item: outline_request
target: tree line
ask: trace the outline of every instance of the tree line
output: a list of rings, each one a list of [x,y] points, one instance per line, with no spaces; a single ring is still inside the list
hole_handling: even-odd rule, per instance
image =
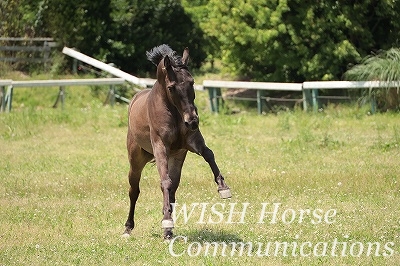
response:
[[[0,4],[0,15],[3,19],[0,23],[0,37],[53,37],[60,46],[73,47],[82,52],[103,61],[113,63],[123,70],[138,75],[144,75],[154,72],[152,64],[145,59],[145,51],[165,42],[180,53],[185,46],[190,48],[192,68],[198,68],[207,61],[212,62],[219,60],[226,71],[247,80],[290,82],[298,82],[314,80],[336,80],[341,79],[350,66],[359,63],[366,56],[398,46],[400,27],[400,0],[366,0],[362,1],[332,0],[307,1],[301,0],[125,0],[99,0],[95,1],[59,0],[2,0]]]

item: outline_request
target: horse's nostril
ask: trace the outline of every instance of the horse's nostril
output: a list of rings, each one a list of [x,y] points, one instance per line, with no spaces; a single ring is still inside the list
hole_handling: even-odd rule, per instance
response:
[[[194,119],[194,120],[187,122],[186,121],[184,122],[186,127],[192,130],[197,130],[198,128],[198,120]]]

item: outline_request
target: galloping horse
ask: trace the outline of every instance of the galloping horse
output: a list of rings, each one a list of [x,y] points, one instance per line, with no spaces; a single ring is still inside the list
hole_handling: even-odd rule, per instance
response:
[[[188,151],[201,155],[210,166],[221,198],[231,198],[230,189],[226,184],[215,161],[213,152],[205,144],[204,139],[199,129],[199,119],[195,103],[194,80],[188,69],[189,49],[185,48],[182,56],[179,56],[166,44],[155,47],[146,53],[147,59],[157,66],[157,80],[152,89],[144,90],[134,96],[129,106],[129,123],[127,137],[128,158],[130,163],[129,182],[130,211],[126,222],[124,235],[129,236],[134,226],[134,217],[135,205],[139,195],[139,184],[142,170],[146,164],[154,159],[161,179],[161,190],[163,194],[163,216],[162,225],[164,239],[172,238],[172,230],[174,223],[171,214],[173,210],[171,204],[175,203],[175,193],[180,182],[182,166]]]

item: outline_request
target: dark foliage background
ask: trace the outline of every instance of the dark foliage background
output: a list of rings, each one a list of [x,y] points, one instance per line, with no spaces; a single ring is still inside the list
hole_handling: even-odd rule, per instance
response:
[[[73,47],[88,55],[109,63],[113,63],[123,70],[140,76],[153,74],[155,68],[145,59],[145,51],[165,42],[180,53],[186,47],[190,47],[192,68],[197,68],[207,61],[211,62],[218,61],[226,72],[235,75],[240,79],[265,81],[300,82],[307,80],[339,80],[350,67],[361,62],[367,56],[399,45],[400,20],[394,18],[400,17],[400,1],[394,0],[339,1],[333,0],[315,1],[293,0],[180,0],[100,0],[96,1],[60,0],[5,0],[0,2],[0,15],[3,19],[0,23],[0,35],[14,37],[53,37],[59,45],[60,50],[64,46]]]

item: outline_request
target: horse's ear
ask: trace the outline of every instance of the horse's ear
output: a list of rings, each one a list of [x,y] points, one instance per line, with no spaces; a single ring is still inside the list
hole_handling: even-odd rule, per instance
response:
[[[162,71],[164,74],[165,75],[163,79],[166,78],[167,86],[169,86],[169,84],[167,84],[176,80],[174,71],[172,67],[171,60],[167,54],[164,58],[163,63]]]
[[[171,66],[171,62],[169,57],[167,54],[164,58],[164,68],[167,68]]]
[[[189,49],[190,48],[186,47],[183,52],[182,61],[182,63],[186,66],[188,65],[189,59]]]

